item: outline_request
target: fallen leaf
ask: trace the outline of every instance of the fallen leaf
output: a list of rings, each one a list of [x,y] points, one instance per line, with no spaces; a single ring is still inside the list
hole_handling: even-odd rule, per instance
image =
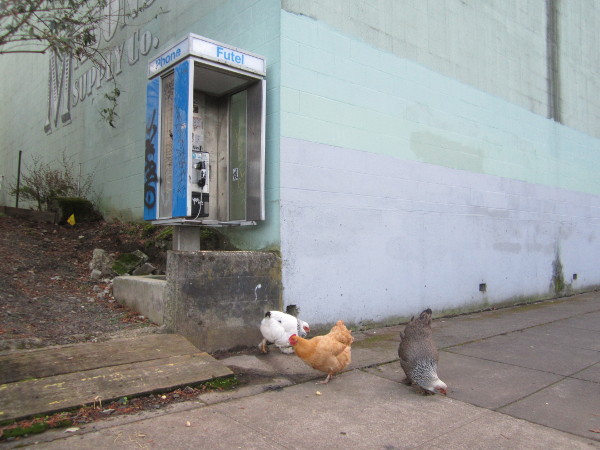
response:
[[[588,431],[595,433],[600,433],[600,429],[591,429]]]
[[[322,395],[320,391],[316,391],[316,395]]]
[[[186,427],[191,427],[191,425],[190,421],[186,421]]]
[[[72,428],[68,428],[63,432],[70,432],[70,433],[78,431],[81,428],[75,427],[70,427]]]

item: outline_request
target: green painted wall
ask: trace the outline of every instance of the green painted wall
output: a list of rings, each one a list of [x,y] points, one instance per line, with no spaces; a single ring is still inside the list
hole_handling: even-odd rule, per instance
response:
[[[103,36],[99,45],[111,48],[110,58],[118,73],[115,78],[120,91],[116,128],[112,128],[100,118],[99,111],[109,105],[104,96],[114,85],[98,76],[89,62],[73,66],[72,77],[78,92],[82,92],[82,75],[88,74],[88,80],[96,79],[90,95],[71,97],[71,123],[62,123],[59,111],[58,122],[47,135],[43,130],[48,116],[48,89],[49,55],[1,55],[0,75],[3,81],[0,87],[0,101],[4,108],[0,124],[0,174],[3,178],[0,193],[0,202],[14,207],[14,199],[9,195],[8,186],[16,178],[18,150],[23,150],[23,164],[29,164],[33,154],[48,162],[55,160],[64,151],[73,158],[77,168],[81,165],[83,176],[93,173],[95,198],[106,217],[124,220],[141,220],[143,213],[143,186],[145,119],[145,96],[148,60],[171,43],[189,33],[193,33],[233,45],[267,57],[267,150],[266,209],[267,221],[262,225],[231,231],[231,239],[240,248],[269,248],[278,246],[278,135],[279,131],[278,78],[280,59],[279,36],[280,2],[272,0],[221,0],[201,1],[188,0],[173,2],[156,0],[135,19],[125,21],[121,15],[115,33]]]
[[[556,123],[519,105],[463,83],[355,37],[344,34],[326,22],[303,15],[285,12],[282,16],[282,68],[281,95],[281,132],[282,136],[479,173],[594,194],[600,194],[600,178],[595,174],[600,162],[598,138]],[[397,17],[401,29],[403,17]]]

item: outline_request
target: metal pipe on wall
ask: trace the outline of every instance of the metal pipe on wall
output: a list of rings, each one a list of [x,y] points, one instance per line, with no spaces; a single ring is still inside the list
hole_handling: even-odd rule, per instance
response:
[[[18,163],[17,186],[16,184],[16,203],[15,207],[18,208],[19,202],[20,181],[21,168],[22,150],[19,150]]]

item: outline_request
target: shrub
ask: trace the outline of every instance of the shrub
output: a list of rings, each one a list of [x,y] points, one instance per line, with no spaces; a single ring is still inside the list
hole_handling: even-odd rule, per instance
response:
[[[74,171],[75,163],[63,152],[60,160],[53,163],[43,163],[40,157],[35,155],[31,157],[32,161],[31,165],[25,165],[25,170],[22,176],[22,185],[19,189],[19,194],[23,199],[36,202],[38,211],[47,210],[51,211],[57,209],[56,200],[62,197],[74,197],[87,198],[91,191],[92,178],[91,174],[79,180]],[[16,183],[10,186],[13,195],[17,194]]]

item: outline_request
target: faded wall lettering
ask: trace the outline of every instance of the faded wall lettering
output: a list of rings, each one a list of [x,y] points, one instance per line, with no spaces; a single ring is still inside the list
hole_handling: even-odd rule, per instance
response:
[[[59,126],[59,115],[60,117],[60,125],[68,124],[71,120],[71,105],[69,101],[71,89],[72,57],[63,57],[63,56],[50,51],[49,60],[48,91],[48,101],[47,118],[44,127],[45,133],[50,133],[52,129]]]
[[[153,4],[155,0],[109,0],[103,10],[104,18],[95,32],[99,48],[105,48],[104,52],[105,63],[101,65],[93,65],[88,61],[79,61],[70,56],[51,53],[49,57],[48,101],[47,117],[44,126],[45,132],[49,134],[55,129],[71,123],[73,110],[78,104],[90,97],[107,82],[120,75],[123,71],[123,65],[126,61],[131,66],[137,63],[140,59],[140,53],[145,56],[159,46],[159,38],[148,31],[142,31],[138,28],[131,31],[128,37],[107,47],[108,41],[114,41],[118,30],[124,30],[126,25],[132,27],[131,21],[137,17],[137,10],[143,6],[148,7]]]

